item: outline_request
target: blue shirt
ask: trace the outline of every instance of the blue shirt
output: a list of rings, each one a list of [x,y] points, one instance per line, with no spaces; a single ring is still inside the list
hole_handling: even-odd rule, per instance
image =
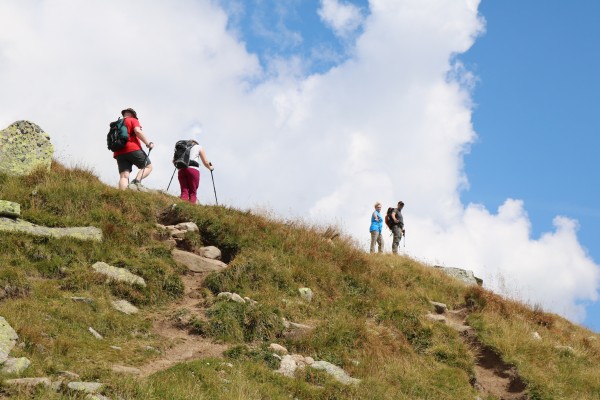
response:
[[[377,231],[382,232],[383,223],[383,219],[379,211],[376,210],[372,215],[371,220],[371,221],[370,231]],[[378,222],[375,218],[375,216],[377,216],[379,220]]]

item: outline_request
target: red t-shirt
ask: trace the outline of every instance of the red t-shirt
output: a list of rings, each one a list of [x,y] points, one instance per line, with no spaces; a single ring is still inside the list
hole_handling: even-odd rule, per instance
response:
[[[128,131],[129,137],[128,141],[123,148],[113,153],[113,157],[123,154],[135,151],[142,149],[140,141],[134,131],[135,127],[141,127],[139,121],[135,118],[131,117],[127,117],[124,121]]]

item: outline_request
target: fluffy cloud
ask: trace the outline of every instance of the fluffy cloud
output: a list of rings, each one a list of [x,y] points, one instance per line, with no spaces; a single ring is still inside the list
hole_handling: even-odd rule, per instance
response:
[[[212,1],[182,0],[175,5],[169,1],[65,0],[7,0],[0,2],[0,125],[5,126],[18,119],[32,119],[50,134],[62,162],[91,166],[107,184],[115,185],[118,177],[116,164],[104,145],[108,125],[124,107],[134,107],[148,136],[157,146],[150,155],[156,168],[146,181],[147,186],[165,189],[173,171],[170,161],[174,141],[195,136],[206,148],[208,157],[215,165],[215,183],[220,203],[242,208],[267,207],[287,218],[299,217],[324,223],[335,222],[366,245],[368,217],[377,199],[387,206],[404,199],[410,254],[427,262],[474,269],[492,288],[581,321],[585,311],[580,302],[596,301],[600,277],[599,268],[577,242],[576,222],[557,216],[554,231],[532,239],[529,219],[521,201],[508,199],[494,214],[478,204],[461,204],[459,192],[468,186],[462,160],[476,136],[471,125],[472,102],[467,84],[471,78],[452,57],[467,50],[484,27],[477,11],[479,0],[373,0],[350,59],[322,74],[303,75],[298,58],[279,60],[264,71],[255,55],[248,53],[240,39],[227,29],[229,16]],[[322,1],[321,17],[335,29],[354,26],[356,19],[337,12],[354,8],[336,1]],[[204,203],[213,203],[211,178],[203,171],[199,198]],[[545,280],[550,270],[555,281]]]
[[[318,13],[321,18],[327,25],[331,27],[336,35],[344,38],[351,34],[361,25],[363,18],[360,8],[352,4],[341,2],[337,0],[322,0]]]

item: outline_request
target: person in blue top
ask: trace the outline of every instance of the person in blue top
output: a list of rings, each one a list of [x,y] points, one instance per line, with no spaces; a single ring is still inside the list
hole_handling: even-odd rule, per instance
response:
[[[372,214],[371,219],[370,232],[371,236],[371,240],[370,253],[374,253],[376,243],[378,246],[378,252],[383,253],[384,244],[383,239],[382,232],[383,222],[383,218],[381,214],[381,210],[382,206],[380,202],[376,202],[374,206],[375,210]]]

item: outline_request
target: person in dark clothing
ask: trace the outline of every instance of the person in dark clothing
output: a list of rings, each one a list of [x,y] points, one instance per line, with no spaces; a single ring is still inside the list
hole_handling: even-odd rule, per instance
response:
[[[405,204],[401,201],[399,201],[396,208],[392,211],[391,216],[393,223],[391,228],[393,235],[392,250],[393,254],[398,254],[398,248],[402,237],[405,233],[403,218],[401,211]]]

